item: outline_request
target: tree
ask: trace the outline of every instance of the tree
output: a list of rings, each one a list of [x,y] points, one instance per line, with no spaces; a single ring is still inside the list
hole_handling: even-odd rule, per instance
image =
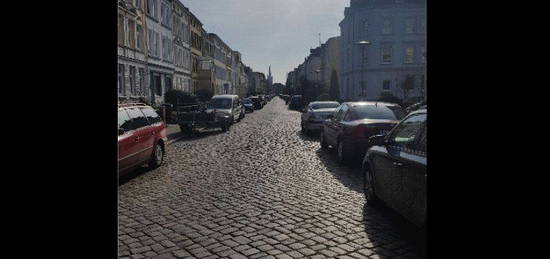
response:
[[[339,100],[340,98],[339,87],[338,80],[338,76],[335,70],[333,70],[331,75],[330,84],[329,94],[331,99],[334,100]]]
[[[170,90],[165,93],[165,102],[173,105],[174,106],[178,105],[185,104],[197,103],[197,97],[190,94],[182,91],[180,90]]]

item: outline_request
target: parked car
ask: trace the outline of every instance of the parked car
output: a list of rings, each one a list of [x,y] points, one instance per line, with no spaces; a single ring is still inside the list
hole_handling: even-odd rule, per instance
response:
[[[387,134],[374,136],[370,140],[373,145],[368,151],[363,159],[364,189],[367,204],[376,204],[376,202],[381,201],[419,227],[424,228],[426,221],[426,206],[427,152],[426,148],[427,132],[427,109],[421,109],[410,114]]]
[[[337,148],[338,160],[341,164],[362,158],[366,151],[370,146],[368,139],[371,136],[385,133],[392,129],[405,115],[404,110],[397,104],[378,102],[346,102],[341,105],[329,119],[324,121],[320,136],[321,147],[326,149],[329,145]]]
[[[301,131],[307,135],[312,131],[321,131],[323,121],[327,119],[340,105],[338,102],[322,101],[318,101],[316,102],[311,102],[304,110],[304,112],[301,117]]]
[[[243,118],[242,105],[238,96],[239,95],[216,95],[212,97],[208,106],[207,112],[211,112],[214,111],[223,113],[227,115],[231,118],[231,123],[232,123]]]
[[[302,96],[300,95],[294,95],[290,98],[289,109],[298,110],[302,109],[304,105],[302,101]]]
[[[254,105],[254,107],[257,111],[258,110],[263,108],[263,105],[261,99],[257,96],[253,96],[251,97],[250,98],[253,103]]]
[[[167,142],[166,129],[166,125],[152,107],[139,103],[133,104],[118,104],[118,172],[119,176],[130,171],[132,169],[147,163],[153,168],[160,166],[163,161],[165,153],[165,143]]]
[[[250,98],[244,98],[243,100],[243,104],[245,108],[245,111],[248,112],[254,112],[254,104]]]
[[[409,113],[410,113],[419,109],[425,109],[427,108],[427,104],[425,100],[411,105],[406,108],[406,112]]]

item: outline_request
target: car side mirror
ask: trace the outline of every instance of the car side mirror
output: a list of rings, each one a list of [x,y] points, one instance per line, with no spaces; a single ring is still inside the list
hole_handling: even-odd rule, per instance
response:
[[[369,144],[378,146],[382,146],[386,144],[386,143],[385,139],[386,135],[374,135],[369,138]]]
[[[124,134],[125,130],[124,132],[124,129],[120,128],[118,128],[118,134],[119,136],[123,134]]]

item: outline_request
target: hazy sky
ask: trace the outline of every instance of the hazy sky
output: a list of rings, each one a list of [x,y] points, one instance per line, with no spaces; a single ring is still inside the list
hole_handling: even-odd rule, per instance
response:
[[[268,73],[268,66],[271,65],[274,82],[285,83],[287,73],[302,62],[309,53],[310,48],[319,46],[319,37],[317,33],[321,33],[321,42],[325,42],[330,37],[338,36],[340,32],[338,24],[344,17],[344,8],[349,5],[349,0],[180,0],[203,24],[203,28],[210,33],[215,33],[234,50],[239,51],[242,55],[243,63],[249,66],[255,71]]]

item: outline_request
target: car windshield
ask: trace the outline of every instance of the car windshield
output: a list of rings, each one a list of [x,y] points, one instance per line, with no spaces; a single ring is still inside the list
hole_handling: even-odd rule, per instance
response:
[[[243,103],[247,104],[251,104],[253,102],[249,99],[243,99]]]
[[[311,109],[315,110],[319,109],[332,108],[337,108],[340,104],[336,102],[329,102],[325,103],[314,103],[310,105]]]
[[[406,114],[401,107],[397,106],[372,105],[371,105],[362,105],[354,107],[355,113],[358,118],[356,119],[378,119],[397,120],[401,120]]]
[[[231,99],[225,98],[214,98],[216,99],[211,99],[211,100],[208,107],[212,109],[230,109],[231,107]]]

